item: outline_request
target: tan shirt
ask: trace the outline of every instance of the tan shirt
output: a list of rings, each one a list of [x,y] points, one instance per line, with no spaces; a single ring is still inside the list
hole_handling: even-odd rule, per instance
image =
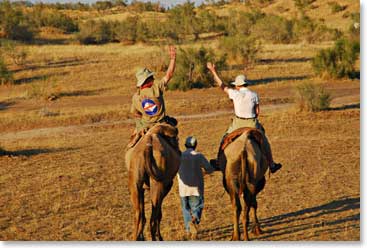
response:
[[[136,113],[141,114],[143,123],[155,123],[161,120],[165,115],[165,105],[164,101],[163,94],[166,88],[165,80],[164,78],[159,81],[154,81],[154,84],[149,88],[139,89],[133,96],[132,100],[131,113],[136,114]]]
[[[190,148],[182,153],[181,158],[181,162],[180,167],[178,173],[179,193],[180,197],[191,196],[199,196],[204,194],[204,182],[202,170],[203,169],[209,174],[213,172],[214,168],[210,164],[204,155]]]

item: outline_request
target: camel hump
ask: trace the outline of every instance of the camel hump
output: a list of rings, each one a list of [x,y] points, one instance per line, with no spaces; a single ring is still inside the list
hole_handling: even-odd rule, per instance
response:
[[[174,138],[178,136],[178,129],[175,127],[169,124],[165,123],[159,123],[153,126],[153,127],[149,129],[148,133],[155,134],[160,134],[160,135],[172,138]]]
[[[254,128],[246,127],[241,128],[237,129],[230,133],[225,137],[221,146],[221,150],[223,150],[230,144],[239,137],[244,134],[248,135],[246,136],[254,138],[257,143],[262,144],[263,144],[263,136],[261,132],[258,129]]]

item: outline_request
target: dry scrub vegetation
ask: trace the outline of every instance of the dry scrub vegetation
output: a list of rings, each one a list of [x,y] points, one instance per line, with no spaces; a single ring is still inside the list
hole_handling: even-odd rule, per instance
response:
[[[27,63],[21,66],[7,60],[15,82],[10,85],[0,85],[0,217],[0,240],[131,240],[133,217],[127,184],[127,172],[124,162],[124,148],[134,127],[128,113],[135,82],[135,67],[146,66],[155,69],[158,78],[165,74],[159,69],[167,56],[163,47],[142,44],[126,45],[113,43],[104,45],[55,44],[21,45],[28,50]],[[264,234],[249,239],[262,240],[360,240],[360,79],[330,79],[315,77],[310,61],[319,49],[332,47],[332,41],[313,44],[263,44],[257,63],[246,72],[249,79],[257,84],[251,88],[260,94],[261,120],[272,144],[274,157],[285,166],[268,180],[265,190],[258,197],[258,214]],[[179,118],[180,143],[189,135],[197,136],[199,143],[198,149],[211,159],[215,156],[220,139],[230,122],[232,105],[223,92],[215,88],[187,90],[186,92],[168,91],[165,96],[168,114]],[[232,232],[232,218],[229,198],[224,191],[221,174],[217,172],[205,177],[205,208],[198,240],[229,240]],[[329,110],[314,113],[299,112],[296,106],[296,87],[304,83],[310,83],[324,87],[333,96]],[[177,181],[163,203],[162,235],[165,240],[182,240],[183,230]],[[348,5],[347,9],[329,16],[330,6],[320,0],[313,3],[316,7],[305,10],[314,18],[325,18],[325,23],[332,25],[340,23],[345,30],[347,24],[342,16],[347,11],[352,12],[359,8],[354,1],[338,1],[342,5]],[[229,60],[229,68],[220,72],[225,79],[232,79],[243,70],[242,66]],[[208,39],[178,46],[183,48],[204,46],[216,49],[219,40]],[[279,12],[291,16],[295,9],[280,11],[281,4],[275,3],[263,7],[267,13]],[[100,12],[98,18],[121,18],[113,13],[105,16]],[[149,197],[146,196],[146,208],[148,218],[150,214]],[[228,11],[227,6],[218,8],[217,12]],[[83,13],[86,20],[90,17],[87,11]],[[149,240],[149,231],[147,227],[145,235]],[[234,3],[233,8],[243,7]],[[280,1],[288,4],[290,0]]]

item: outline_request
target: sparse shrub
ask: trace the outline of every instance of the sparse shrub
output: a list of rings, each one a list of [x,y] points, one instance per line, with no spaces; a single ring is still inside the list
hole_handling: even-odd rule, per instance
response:
[[[6,56],[10,58],[16,65],[20,65],[20,66],[25,64],[28,53],[26,49],[22,47],[19,46],[16,42],[9,40],[4,40],[0,42],[0,52],[1,52]]]
[[[170,90],[188,90],[194,88],[203,88],[210,87],[214,86],[214,81],[211,76],[207,71],[206,65],[209,60],[215,63],[218,70],[223,69],[226,65],[226,58],[224,55],[217,60],[213,51],[213,50],[201,47],[200,49],[194,49],[190,48],[185,50],[181,49],[178,55],[175,76],[172,81],[168,86]]]
[[[335,40],[340,38],[341,34],[340,30],[328,28],[326,25],[322,24],[321,25],[313,21],[312,19],[305,15],[301,15],[303,16],[299,19],[293,20],[293,27],[292,31],[293,35],[293,41],[305,41],[309,43],[313,43],[322,41],[326,41]]]
[[[227,37],[223,37],[220,41],[219,46],[224,52],[228,54],[228,58],[233,60],[246,66],[254,63],[256,59],[256,56],[260,49],[260,45],[259,41],[247,36],[239,34],[239,35]]]
[[[92,20],[87,22],[82,25],[79,33],[77,36],[77,38],[81,44],[103,44],[111,41],[113,37],[112,35],[111,26],[110,24],[104,21],[96,21]]]
[[[311,111],[313,112],[325,110],[329,108],[330,107],[331,97],[330,93],[329,93],[321,86],[317,86],[311,83],[304,83],[302,84],[297,86],[296,90],[297,88],[298,100],[297,98],[299,109],[302,111]]]
[[[78,31],[78,24],[74,20],[62,13],[58,11],[48,11],[41,14],[41,18],[37,19],[41,28],[42,27],[46,26],[58,28],[64,31],[69,33]]]
[[[27,42],[33,41],[34,36],[34,32],[31,28],[26,17],[21,10],[17,9],[8,1],[0,1],[0,30],[3,34],[5,38],[13,40],[18,40],[22,41]]]
[[[314,2],[316,1],[314,0],[294,0],[295,5],[300,11],[304,11],[307,8]]]
[[[12,72],[8,70],[6,65],[0,53],[0,85],[7,84],[7,83],[11,83],[13,81]]]
[[[123,21],[114,23],[113,26],[113,32],[116,40],[120,41],[121,42],[125,42],[134,43],[139,39],[142,41],[146,40],[149,35],[149,30],[147,30],[147,25],[143,24],[139,18],[138,16],[132,16],[127,18]],[[148,32],[146,33],[143,32]]]
[[[330,2],[328,3],[331,8],[332,13],[335,13],[345,10],[347,6],[343,6],[339,4],[336,2]]]
[[[313,68],[317,75],[324,76],[329,76],[335,78],[339,78],[348,77],[352,78],[356,76],[356,73],[354,67],[355,63],[358,58],[360,51],[360,47],[359,42],[351,41],[344,39],[339,39],[335,44],[333,48],[327,49],[322,49],[316,56],[312,61]]]
[[[292,39],[292,22],[282,17],[273,15],[268,15],[256,22],[256,24],[251,28],[252,34],[255,38],[273,42],[276,43],[289,43]]]
[[[354,41],[359,42],[360,38],[360,13],[358,12],[356,13],[352,13],[351,16],[351,20],[352,22],[349,28],[349,33],[350,39]]]

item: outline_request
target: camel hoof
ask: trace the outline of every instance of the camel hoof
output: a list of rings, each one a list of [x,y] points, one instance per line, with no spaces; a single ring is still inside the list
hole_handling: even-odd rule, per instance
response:
[[[142,235],[139,235],[136,239],[136,241],[145,241],[144,235],[140,234]]]
[[[260,226],[257,225],[253,227],[251,232],[256,236],[258,236],[262,234],[263,232],[260,227]]]
[[[232,235],[232,239],[231,237],[230,241],[238,241],[241,240],[237,237],[233,237]]]

